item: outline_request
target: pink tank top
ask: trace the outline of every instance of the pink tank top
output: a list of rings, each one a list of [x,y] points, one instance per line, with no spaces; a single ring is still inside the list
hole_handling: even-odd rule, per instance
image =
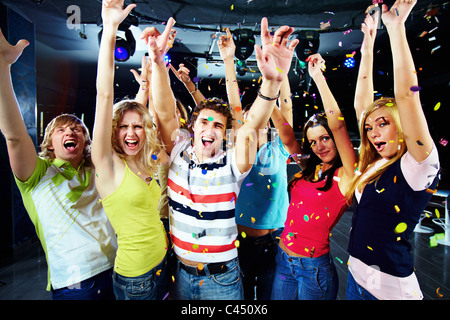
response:
[[[282,233],[281,238],[287,248],[300,255],[312,257],[317,257],[329,253],[329,242],[330,232],[339,220],[347,207],[344,195],[339,191],[338,182],[339,178],[335,175],[330,189],[326,191],[321,191],[316,189],[325,186],[325,180],[315,183],[301,179],[294,183],[291,189],[291,199],[287,215],[284,232]]]

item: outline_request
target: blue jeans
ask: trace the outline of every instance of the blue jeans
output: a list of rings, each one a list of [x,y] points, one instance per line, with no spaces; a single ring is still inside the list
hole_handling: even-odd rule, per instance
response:
[[[239,234],[238,239],[240,243],[238,250],[239,262],[243,275],[244,296],[245,300],[255,300],[255,286],[256,288],[256,300],[268,300],[270,299],[274,277],[276,264],[275,258],[277,253],[278,241],[276,238],[280,236],[283,230],[282,227],[272,233],[258,237],[248,237],[244,238]]]
[[[353,277],[350,271],[348,273],[346,292],[346,299],[349,300],[379,300],[376,298],[365,289],[356,282]]]
[[[112,279],[112,269],[109,269],[81,282],[70,287],[66,287],[58,289],[52,289],[51,293],[53,300],[114,300],[113,286]]]
[[[114,272],[113,277],[114,293],[117,300],[161,300],[168,291],[168,281],[166,268],[167,262],[166,256],[161,263],[146,273],[136,277],[126,277]]]
[[[221,273],[211,274],[208,269],[208,264],[204,264],[204,270],[206,275],[198,275],[189,273],[180,266],[182,262],[177,259],[177,266],[174,277],[175,281],[171,284],[170,297],[171,299],[180,300],[243,300],[243,290],[238,259],[237,258],[223,263],[223,267],[228,271]]]
[[[277,263],[271,298],[274,300],[336,300],[338,289],[338,277],[334,263],[330,255],[326,254],[316,258],[309,258],[293,257],[288,255],[279,247],[276,259]]]

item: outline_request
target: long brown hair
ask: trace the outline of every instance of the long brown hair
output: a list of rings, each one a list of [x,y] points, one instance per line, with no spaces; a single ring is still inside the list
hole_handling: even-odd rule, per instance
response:
[[[389,166],[401,158],[407,149],[399,117],[398,108],[394,98],[382,98],[375,101],[362,113],[359,125],[360,137],[361,139],[359,151],[359,161],[355,177],[345,195],[348,204],[352,204],[354,192],[361,182],[361,178],[366,171],[374,162],[380,158],[379,154],[368,138],[367,132],[365,129],[365,123],[370,114],[379,108],[385,108],[393,117],[397,130],[399,144],[396,155],[390,159],[382,166],[368,177],[364,180],[364,185],[368,183],[377,182],[379,178]]]
[[[304,155],[309,155],[309,158],[303,161],[304,167],[300,175],[295,175],[288,184],[288,191],[299,179],[304,179],[307,181],[312,181],[316,179],[316,169],[322,162],[318,156],[313,151],[307,137],[307,131],[312,127],[319,125],[323,126],[333,141],[335,141],[331,129],[329,128],[327,118],[325,113],[320,113],[312,116],[306,123],[303,130],[302,149]],[[322,173],[322,178],[317,181],[321,181],[326,179],[325,186],[316,189],[322,191],[326,191],[331,188],[335,171],[342,166],[342,161],[338,152],[331,168]]]

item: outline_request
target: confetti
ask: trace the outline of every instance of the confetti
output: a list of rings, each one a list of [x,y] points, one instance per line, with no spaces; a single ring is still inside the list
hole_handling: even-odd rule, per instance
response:
[[[374,251],[372,250],[374,249],[369,246],[367,246],[368,249],[372,251]]]
[[[445,147],[448,143],[448,140],[447,140],[443,138],[442,137],[439,141],[439,143]]]
[[[234,9],[234,4],[232,4],[230,8],[231,11],[235,10]]]
[[[439,109],[441,105],[441,104],[439,101],[434,107],[433,111],[434,110],[435,111],[439,110]]]
[[[421,87],[419,86],[411,86],[410,89],[411,91],[416,92],[420,91],[421,89]]]
[[[309,220],[309,216],[305,214],[304,217],[304,219],[307,223]]]
[[[215,119],[211,116],[210,116],[206,119],[209,121],[213,121]]]
[[[439,292],[440,291],[440,287],[439,286],[436,290],[436,293],[439,298],[442,298],[444,295]]]
[[[239,248],[240,244],[239,240],[235,240],[234,245],[237,247],[235,248]]]
[[[247,236],[245,232],[241,232],[241,234],[242,238],[246,238],[246,236]]]
[[[202,169],[202,174],[205,175],[207,174],[207,169]]]
[[[407,224],[403,222],[400,223],[395,227],[394,231],[396,234],[403,233],[407,228]]]
[[[201,280],[199,284],[199,287],[201,287],[203,283],[204,280]]]
[[[336,257],[334,258],[341,263],[342,265],[343,263],[343,262],[340,258]]]
[[[254,224],[256,220],[255,219],[254,217],[251,217],[251,221],[253,225]]]
[[[156,274],[157,276],[161,276],[160,275],[162,271],[162,269],[161,269],[157,271]]]
[[[197,268],[200,272],[201,271],[205,268],[204,267],[203,263],[199,263],[197,266]]]
[[[438,219],[440,218],[440,213],[438,209],[436,207],[435,210],[435,214]]]
[[[398,205],[395,205],[394,207],[397,213],[401,212],[400,211],[400,207],[399,209]]]
[[[276,66],[276,70],[280,72],[281,73],[283,73],[283,70],[277,67]]]

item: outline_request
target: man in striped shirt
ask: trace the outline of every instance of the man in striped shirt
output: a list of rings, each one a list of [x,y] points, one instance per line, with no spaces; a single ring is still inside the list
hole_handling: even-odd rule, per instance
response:
[[[221,299],[238,300],[243,299],[243,293],[239,265],[237,259],[237,228],[234,216],[235,203],[239,192],[240,185],[254,163],[257,149],[257,131],[265,127],[269,119],[278,96],[282,80],[286,77],[289,70],[294,49],[299,40],[294,40],[287,45],[288,36],[295,30],[287,26],[280,27],[271,38],[266,17],[261,20],[261,36],[262,48],[255,44],[258,66],[264,78],[246,122],[237,132],[235,147],[226,151],[221,148],[226,135],[226,130],[231,128],[232,117],[228,105],[219,99],[210,99],[202,102],[194,109],[191,121],[194,142],[191,142],[190,135],[179,131],[179,123],[175,114],[175,100],[170,88],[164,60],[164,49],[174,21],[171,17],[163,34],[159,35],[154,28],[145,29],[142,36],[149,44],[149,55],[152,60],[152,85],[153,99],[160,125],[159,130],[165,149],[170,156],[169,164],[168,191],[170,210],[171,236],[178,262],[171,294],[174,299]],[[176,137],[174,145],[172,137]]]

